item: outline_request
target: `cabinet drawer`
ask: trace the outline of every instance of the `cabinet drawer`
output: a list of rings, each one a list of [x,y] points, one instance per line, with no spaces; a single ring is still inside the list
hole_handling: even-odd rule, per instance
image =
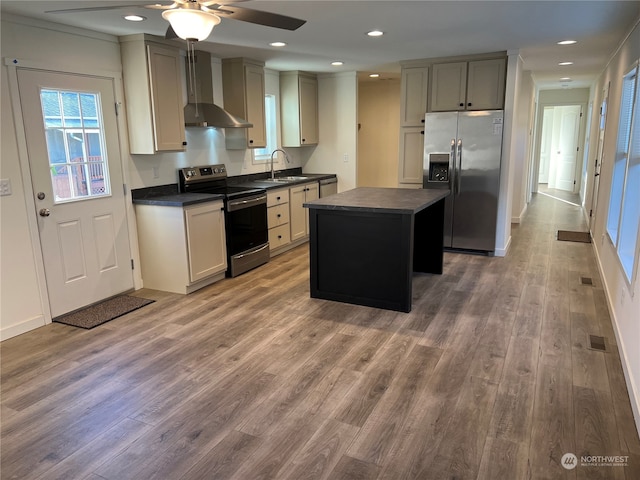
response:
[[[270,207],[277,205],[284,204],[289,202],[289,189],[279,189],[281,190],[267,191],[267,206]]]
[[[269,231],[269,237],[270,251],[284,245],[290,243],[290,234],[289,225],[285,224],[271,229]]]
[[[284,204],[278,205],[272,207],[268,207],[267,211],[268,217],[268,224],[269,228],[275,227],[289,223],[289,208],[288,204]]]

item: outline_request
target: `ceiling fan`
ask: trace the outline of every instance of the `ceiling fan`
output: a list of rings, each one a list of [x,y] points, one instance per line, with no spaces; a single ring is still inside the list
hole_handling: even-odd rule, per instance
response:
[[[56,14],[107,10],[125,8],[137,7],[163,10],[162,15],[170,24],[166,34],[166,38],[180,38],[191,41],[201,41],[207,38],[214,26],[220,23],[222,17],[292,31],[302,26],[306,21],[288,16],[236,6],[236,4],[247,0],[238,0],[228,3],[218,3],[213,0],[175,0],[171,3],[139,4],[87,7],[57,10],[51,10],[44,13]]]

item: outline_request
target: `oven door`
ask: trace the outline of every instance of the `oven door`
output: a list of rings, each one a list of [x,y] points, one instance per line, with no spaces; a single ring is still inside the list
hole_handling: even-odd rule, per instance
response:
[[[229,274],[233,277],[250,269],[265,263],[269,260],[267,213],[266,194],[260,194],[255,196],[229,200],[227,204],[226,221],[227,243],[227,249],[229,257]]]

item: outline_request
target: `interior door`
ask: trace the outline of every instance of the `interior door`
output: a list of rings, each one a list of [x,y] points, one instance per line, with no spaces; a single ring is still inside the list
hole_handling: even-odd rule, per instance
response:
[[[581,107],[577,105],[571,106],[555,107],[560,109],[558,148],[555,158],[556,175],[555,184],[555,188],[567,191],[574,192],[576,184],[576,171],[579,135]]]
[[[597,207],[600,175],[603,157],[603,150],[606,122],[606,118],[608,101],[609,83],[602,91],[603,97],[601,106],[599,120],[599,133],[597,151],[594,167],[594,181],[592,191],[590,214],[589,222],[590,224],[590,230],[593,234]]]
[[[35,202],[38,213],[38,226],[52,317],[58,316],[134,288],[126,216],[121,160],[119,151],[113,80],[109,79],[24,69],[18,69],[18,82]]]

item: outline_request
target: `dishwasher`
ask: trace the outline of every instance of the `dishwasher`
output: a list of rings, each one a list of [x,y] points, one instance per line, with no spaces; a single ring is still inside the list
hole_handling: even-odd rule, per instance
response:
[[[320,187],[319,194],[320,198],[326,197],[337,193],[337,177],[333,177],[331,178],[323,179],[319,181]]]

